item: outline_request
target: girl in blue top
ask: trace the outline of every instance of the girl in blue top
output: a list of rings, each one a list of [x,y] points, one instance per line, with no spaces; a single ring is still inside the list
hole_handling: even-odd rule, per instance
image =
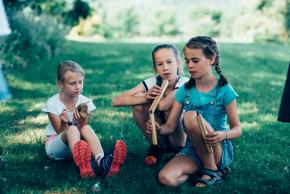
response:
[[[236,105],[236,99],[237,95],[222,73],[219,62],[219,52],[215,41],[211,37],[199,36],[191,39],[187,42],[183,50],[187,68],[191,76],[190,80],[183,86],[179,88],[176,94],[176,99],[166,123],[162,125],[156,124],[157,131],[160,135],[171,133],[176,127],[178,120],[184,109],[185,110],[183,122],[188,137],[186,145],[173,159],[166,164],[159,174],[159,181],[163,184],[171,186],[176,186],[186,181],[190,174],[200,172],[200,176],[196,181],[195,187],[203,187],[221,182],[222,178],[220,172],[224,170],[232,161],[233,157],[233,148],[230,140],[237,138],[241,135],[241,130]],[[197,111],[201,115],[208,133],[204,141],[196,119]],[[152,131],[152,126],[149,121],[146,128],[149,133]],[[213,153],[208,152],[204,143],[213,148]],[[213,67],[219,76],[217,80],[212,71]]]

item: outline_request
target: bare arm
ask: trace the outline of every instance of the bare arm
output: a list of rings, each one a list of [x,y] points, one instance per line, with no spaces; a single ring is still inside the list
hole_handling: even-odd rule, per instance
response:
[[[67,128],[67,123],[69,120],[69,116],[66,110],[64,110],[61,114],[60,116],[56,115],[52,113],[48,113],[48,116],[51,123],[53,127],[56,131],[57,134],[61,133],[61,132]]]
[[[172,91],[164,98],[160,101],[158,105],[158,109],[161,111],[166,111],[170,109],[173,105],[175,101],[175,90]]]
[[[227,139],[234,139],[240,137],[242,133],[242,131],[240,127],[239,119],[236,106],[237,106],[236,100],[233,100],[226,108],[227,113],[228,117],[228,121],[230,128],[230,130],[226,132],[227,134]]]
[[[122,106],[129,106],[133,105],[144,104],[149,102],[146,94],[142,84],[140,82],[140,84],[129,90],[112,99],[112,105],[113,107]]]

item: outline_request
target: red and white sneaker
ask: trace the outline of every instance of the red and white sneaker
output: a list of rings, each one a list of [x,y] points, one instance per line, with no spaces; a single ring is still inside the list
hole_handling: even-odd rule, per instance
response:
[[[75,163],[79,168],[81,177],[91,178],[95,177],[95,174],[92,168],[91,163],[91,150],[87,142],[83,140],[79,140],[74,146],[73,151],[73,156]]]

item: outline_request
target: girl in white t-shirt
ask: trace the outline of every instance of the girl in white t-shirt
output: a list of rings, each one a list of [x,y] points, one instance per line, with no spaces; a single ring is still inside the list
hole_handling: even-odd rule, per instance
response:
[[[43,109],[48,115],[49,120],[46,129],[46,137],[45,147],[47,155],[52,159],[59,160],[66,159],[72,155],[75,163],[79,167],[81,177],[95,177],[97,171],[101,171],[103,176],[111,176],[118,173],[120,165],[124,162],[127,153],[126,144],[121,140],[117,140],[112,151],[104,154],[102,147],[99,140],[94,131],[88,123],[89,121],[89,117],[84,117],[76,112],[76,107],[82,103],[87,105],[87,115],[90,115],[90,112],[95,109],[93,102],[82,94],[84,77],[85,73],[81,66],[75,62],[71,61],[66,61],[59,64],[57,68],[57,84],[60,89],[60,92],[49,98]]]
[[[170,82],[157,108],[156,114],[156,118],[160,123],[165,123],[169,114],[175,98],[175,90],[188,81],[188,77],[180,76],[181,70],[181,61],[177,50],[175,46],[171,44],[160,44],[155,47],[152,52],[153,68],[157,76],[154,76],[143,81],[136,86],[112,99],[112,106],[132,106],[133,117],[138,127],[142,132],[150,144],[144,161],[145,165],[155,165],[162,157],[165,152],[178,152],[179,149],[184,146],[186,137],[184,131],[183,132],[181,121],[174,132],[165,136],[158,136],[158,145],[156,146],[151,143],[151,134],[146,133],[146,123],[149,118],[149,114],[148,110],[155,97],[160,95],[162,81],[166,79]]]

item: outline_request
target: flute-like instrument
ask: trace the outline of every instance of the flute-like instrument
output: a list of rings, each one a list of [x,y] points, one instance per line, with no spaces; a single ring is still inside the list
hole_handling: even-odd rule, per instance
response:
[[[157,145],[158,143],[157,139],[157,135],[155,123],[155,116],[154,114],[157,107],[167,87],[169,83],[169,81],[168,80],[164,80],[162,83],[161,88],[161,93],[158,97],[157,95],[150,107],[148,113],[149,111],[149,118],[151,122],[152,126],[152,143],[153,145]]]
[[[199,128],[202,134],[203,140],[207,150],[209,153],[213,153],[213,151],[212,147],[206,144],[205,139],[206,134],[207,136],[208,131],[206,129],[201,115],[197,112],[197,116],[196,117]]]

